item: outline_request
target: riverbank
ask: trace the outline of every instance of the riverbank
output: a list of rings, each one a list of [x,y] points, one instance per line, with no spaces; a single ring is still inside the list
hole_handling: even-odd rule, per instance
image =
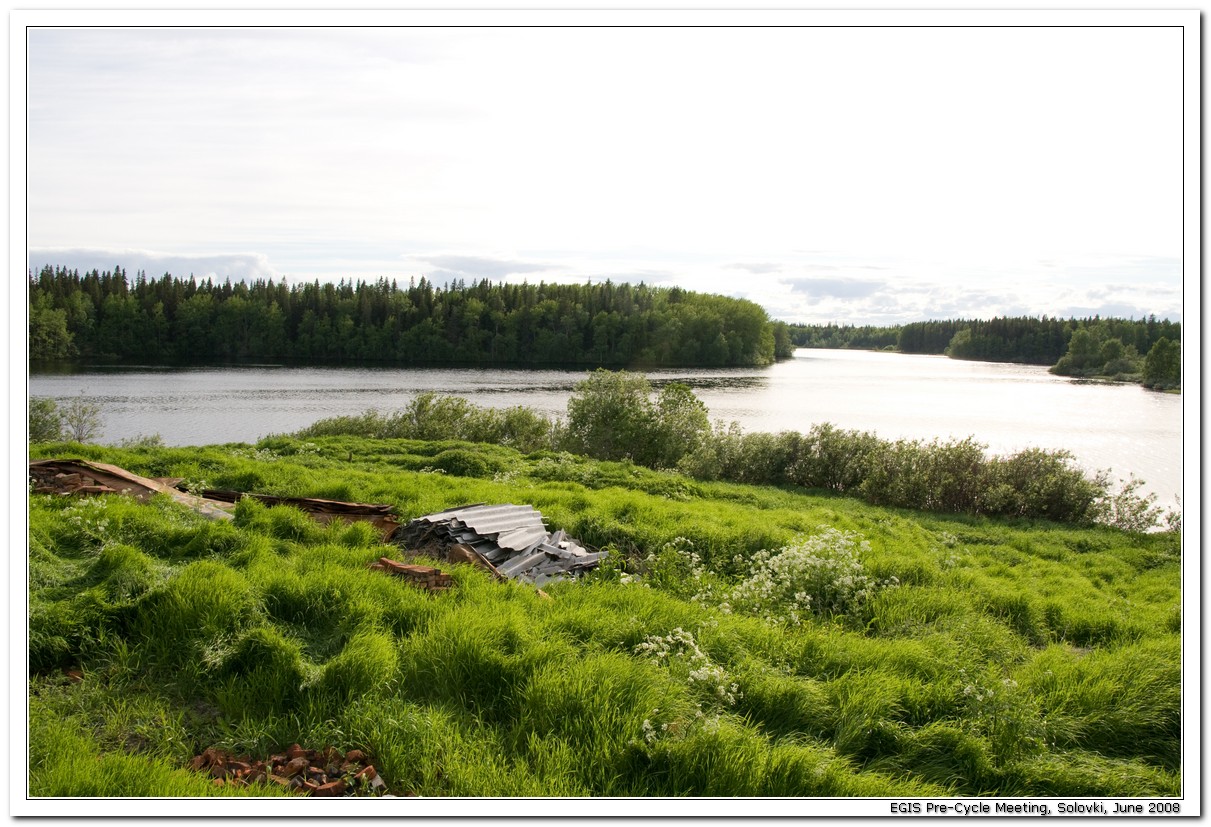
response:
[[[60,796],[251,796],[280,794],[271,786],[218,787],[188,766],[208,746],[263,759],[290,746],[363,752],[393,794],[431,796],[1162,796],[1180,793],[1180,553],[1176,537],[899,511],[774,488],[699,482],[668,472],[483,446],[391,440],[279,439],[254,446],[124,449],[71,445],[37,447],[35,456],[79,455],[148,476],[184,478],[187,485],[393,505],[404,519],[474,502],[531,504],[555,527],[609,554],[612,562],[584,580],[533,587],[497,582],[477,568],[432,561],[454,577],[450,592],[430,595],[366,567],[380,557],[401,555],[365,525],[321,527],[297,511],[244,502],[232,523],[213,523],[169,502],[33,496],[30,514],[31,793]],[[439,468],[452,450],[479,457],[470,477]]]
[[[1070,451],[1086,474],[1108,469],[1115,478],[1142,478],[1164,508],[1177,508],[1182,490],[1183,398],[1127,386],[1077,385],[1035,367],[949,360],[943,357],[840,350],[798,350],[796,358],[766,368],[699,371],[656,370],[645,374],[657,388],[676,381],[688,385],[707,407],[711,421],[736,422],[747,432],[807,431],[820,422],[850,430],[869,431],[886,440],[974,439],[999,456],[1030,448]],[[459,396],[499,410],[521,405],[552,417],[562,416],[576,384],[588,375],[584,371],[286,368],[241,368],[82,373],[29,376],[28,395],[68,402],[78,399],[101,407],[101,428],[95,440],[111,444],[155,435],[174,446],[258,441],[274,433],[294,433],[324,418],[361,415],[371,409],[391,416],[425,392]]]

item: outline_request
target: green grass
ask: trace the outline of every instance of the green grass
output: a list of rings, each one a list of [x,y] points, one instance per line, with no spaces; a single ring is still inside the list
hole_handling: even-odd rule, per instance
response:
[[[544,591],[495,581],[468,565],[453,566],[454,589],[432,596],[366,567],[391,552],[367,524],[321,526],[294,509],[242,501],[233,522],[210,522],[163,497],[144,504],[117,495],[86,500],[33,495],[30,501],[30,793],[35,796],[139,796],[272,795],[267,787],[234,792],[186,769],[189,758],[211,745],[264,757],[293,743],[367,751],[392,792],[437,796],[1169,796],[1181,790],[1180,553],[1176,536],[888,510],[820,492],[699,482],[630,465],[460,443],[282,437],[247,446],[128,449],[73,445],[39,446],[36,456],[76,456],[215,487],[394,504],[403,519],[474,502],[533,503],[551,526],[614,552],[609,565],[581,582],[549,585]],[[802,599],[795,581],[754,601],[751,584],[763,565],[777,577],[806,577]],[[850,537],[855,557],[812,544],[821,537]],[[825,582],[840,612],[807,598]],[[778,565],[779,555],[798,554],[798,568]],[[63,668],[81,669],[83,681],[67,681]]]

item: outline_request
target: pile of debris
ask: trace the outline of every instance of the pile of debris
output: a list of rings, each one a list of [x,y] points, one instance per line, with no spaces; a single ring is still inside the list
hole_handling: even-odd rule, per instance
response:
[[[540,513],[530,505],[490,505],[480,504],[446,510],[414,519],[393,533],[391,541],[417,553],[440,559],[471,562],[488,570],[501,579],[514,579],[540,586],[549,581],[573,577],[598,566],[606,552],[592,552],[560,530],[550,534]]]
[[[237,757],[221,749],[209,748],[189,762],[190,770],[208,772],[217,786],[229,785],[242,787],[257,783],[274,784],[283,788],[318,797],[335,797],[361,794],[383,796],[387,786],[361,750],[351,750],[345,753],[330,747],[321,751],[306,749],[294,744],[283,753],[272,755],[268,761]]]
[[[241,498],[250,497],[270,506],[288,505],[299,509],[320,523],[365,521],[373,525],[385,539],[401,526],[391,505],[339,501],[317,498],[277,496],[208,488],[196,495],[187,490],[182,478],[150,478],[141,476],[114,465],[77,459],[48,459],[29,462],[29,476],[36,494],[81,495],[122,493],[144,501],[157,494],[164,494],[211,519],[232,519],[235,505]]]
[[[451,575],[433,567],[414,564],[406,564],[381,556],[379,560],[369,565],[370,570],[382,571],[402,577],[408,583],[431,592],[444,592],[449,590],[453,584]]]
[[[29,472],[34,492],[66,495],[122,493],[144,500],[163,493],[211,519],[232,520],[236,502],[245,497],[252,497],[270,506],[289,505],[300,509],[321,523],[365,521],[371,523],[386,541],[401,546],[409,552],[455,563],[466,562],[482,567],[499,580],[514,579],[540,586],[549,581],[575,577],[598,566],[606,552],[590,550],[561,531],[549,532],[540,513],[530,505],[471,505],[422,516],[401,527],[392,505],[335,501],[317,498],[286,497],[213,489],[204,490],[199,496],[181,489],[183,482],[180,478],[146,478],[109,464],[75,459],[49,459],[29,462]],[[449,575],[422,566],[408,571],[406,565],[383,557],[371,567],[407,577],[411,581],[431,591],[443,591],[450,586]]]
[[[142,477],[117,466],[104,463],[73,459],[47,459],[29,462],[29,477],[33,484],[33,492],[38,494],[85,495],[117,493],[132,496],[143,502],[158,494],[164,494],[210,519],[232,520],[231,506],[224,503],[217,503],[174,488],[181,480],[175,479]]]

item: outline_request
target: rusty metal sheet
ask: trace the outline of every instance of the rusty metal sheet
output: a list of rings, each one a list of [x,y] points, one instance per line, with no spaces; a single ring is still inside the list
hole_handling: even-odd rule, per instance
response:
[[[400,525],[393,505],[339,501],[317,498],[290,497],[215,489],[207,489],[201,493],[206,499],[234,503],[245,497],[250,497],[271,506],[286,505],[300,509],[319,522],[326,524],[334,520],[371,522],[387,539]]]
[[[29,462],[29,475],[35,482],[34,492],[38,493],[83,494],[116,493],[132,496],[144,501],[157,494],[163,494],[211,519],[233,519],[229,507],[176,489],[152,478],[140,476],[114,465],[77,459],[49,459]]]

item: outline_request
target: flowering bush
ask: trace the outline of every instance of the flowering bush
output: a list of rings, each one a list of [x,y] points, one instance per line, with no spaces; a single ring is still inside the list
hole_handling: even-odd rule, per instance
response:
[[[820,533],[800,540],[775,552],[761,551],[753,555],[751,567],[752,574],[731,592],[731,606],[757,614],[771,622],[798,625],[809,615],[842,616],[859,616],[876,590],[900,585],[895,577],[879,582],[866,573],[859,554],[869,552],[869,544],[858,534],[823,526]]]
[[[676,674],[683,674],[690,686],[711,703],[732,707],[742,694],[738,686],[721,666],[712,663],[708,655],[701,650],[691,633],[677,626],[668,636],[647,636],[644,641],[635,647],[634,652],[667,667]]]
[[[652,745],[663,739],[682,739],[697,731],[711,732],[718,728],[721,712],[734,705],[743,695],[738,685],[723,667],[712,662],[709,657],[700,647],[691,632],[677,626],[666,636],[650,635],[633,648],[634,653],[670,670],[674,677],[684,680],[697,700],[691,716],[685,709],[679,713],[670,708],[662,712],[661,708],[653,708],[642,724],[643,744]]]

